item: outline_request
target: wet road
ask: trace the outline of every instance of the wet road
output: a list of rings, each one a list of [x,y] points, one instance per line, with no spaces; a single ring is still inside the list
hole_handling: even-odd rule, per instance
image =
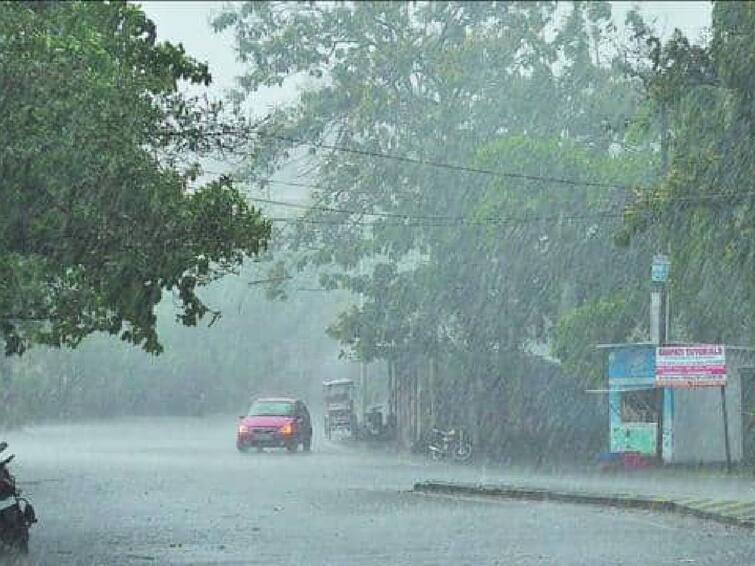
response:
[[[233,447],[235,420],[215,418],[200,419],[135,419],[104,423],[36,427],[6,435],[17,455],[16,473],[39,512],[41,524],[33,529],[30,564],[367,564],[371,565],[414,564],[589,565],[706,564],[755,565],[755,545],[752,532],[673,515],[538,502],[496,502],[439,498],[408,493],[414,481],[426,479],[472,479],[478,472],[378,450],[327,442],[317,437],[312,454],[276,452],[239,454]]]

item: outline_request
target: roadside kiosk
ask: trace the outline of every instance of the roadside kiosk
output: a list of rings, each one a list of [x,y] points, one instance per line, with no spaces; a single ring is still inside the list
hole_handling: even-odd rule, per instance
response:
[[[611,454],[629,453],[652,457],[657,454],[658,424],[658,389],[662,390],[662,458],[665,463],[690,464],[725,463],[741,462],[745,455],[755,455],[755,350],[736,346],[676,343],[657,346],[653,343],[631,343],[627,344],[609,344],[597,346],[608,351],[608,382],[607,397],[609,412],[609,450]]]

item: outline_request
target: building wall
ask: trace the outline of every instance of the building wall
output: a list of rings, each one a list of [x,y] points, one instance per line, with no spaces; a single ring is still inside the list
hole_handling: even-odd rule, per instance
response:
[[[395,384],[396,392],[397,442],[402,449],[411,449],[418,439],[418,424],[419,420],[418,409],[418,369],[414,363],[406,363],[406,365],[397,363]]]
[[[743,459],[751,465],[755,464],[755,356],[753,356],[739,372],[742,391],[742,411]]]
[[[654,389],[655,377],[655,346],[651,344],[628,344],[610,351],[608,356],[609,450],[615,452],[638,451],[649,456],[656,455],[656,440],[657,422],[624,422],[621,415],[622,396],[629,394],[628,390]]]
[[[674,393],[673,440],[673,462],[688,464],[726,462],[721,393],[719,388],[702,388],[693,390],[677,389]],[[743,455],[742,426],[741,381],[737,368],[740,362],[737,352],[727,352],[727,376],[726,399],[728,419],[728,431],[732,462],[740,461]]]
[[[698,389],[666,389],[664,395],[664,462],[690,464],[726,462],[726,457],[721,392],[719,388],[702,388]],[[624,448],[614,437],[625,430],[618,414],[621,396],[617,390],[623,386],[641,386],[653,384],[655,360],[654,346],[646,344],[632,344],[613,348],[609,353],[609,393],[611,441],[611,450],[623,452]],[[755,366],[755,352],[741,348],[727,347],[726,353],[727,369],[727,386],[725,390],[728,419],[728,434],[732,462],[742,461],[744,452],[743,431],[743,421],[748,422],[743,414],[741,368]],[[671,450],[670,458],[667,447],[670,443]]]

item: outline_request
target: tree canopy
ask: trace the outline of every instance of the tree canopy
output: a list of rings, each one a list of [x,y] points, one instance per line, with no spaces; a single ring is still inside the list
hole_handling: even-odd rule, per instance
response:
[[[627,224],[626,235],[635,235],[655,230],[659,241],[671,252],[676,323],[685,338],[701,341],[747,344],[755,340],[755,193],[752,184],[755,168],[755,5],[745,2],[715,2],[709,41],[703,45],[692,44],[679,30],[664,44],[646,27],[637,26],[638,51],[643,52],[645,64],[635,66],[634,73],[642,79],[652,120],[643,119],[645,127],[663,143],[666,165],[652,191],[637,196]]]
[[[647,269],[653,253],[672,251],[675,327],[678,339],[747,341],[752,335],[751,195],[746,181],[752,174],[752,86],[747,62],[752,60],[752,7],[744,3],[715,3],[710,43],[693,44],[678,31],[664,44],[635,10],[626,19],[633,40],[626,45],[616,32],[609,2],[575,3],[559,14],[554,3],[389,3],[329,4],[250,2],[227,10],[215,20],[215,28],[235,31],[238,54],[249,70],[238,82],[248,92],[306,73],[316,80],[295,105],[279,113],[269,155],[281,157],[280,146],[303,145],[318,153],[315,205],[288,241],[293,248],[319,243],[309,260],[327,267],[323,282],[328,288],[345,287],[371,300],[343,314],[330,331],[367,358],[383,357],[400,343],[419,352],[448,351],[450,341],[480,349],[528,350],[534,342],[546,343],[573,368],[599,338],[589,326],[593,315],[616,317],[616,324],[601,326],[608,340],[639,338],[646,334]]]
[[[653,161],[652,154],[611,157],[610,152],[625,143],[626,123],[641,100],[620,68],[607,55],[615,32],[608,3],[575,4],[562,21],[557,17],[555,3],[362,3],[348,5],[270,3],[248,3],[227,11],[215,21],[216,28],[236,30],[239,54],[250,70],[239,81],[248,92],[305,72],[322,81],[302,95],[299,104],[278,115],[273,157],[285,142],[318,147],[316,206],[291,240],[293,246],[321,244],[310,260],[346,270],[325,277],[326,286],[347,288],[376,300],[365,305],[361,324],[356,324],[359,309],[345,315],[331,331],[369,356],[385,356],[388,344],[413,344],[417,351],[439,351],[449,328],[471,334],[463,342],[485,350],[495,341],[514,352],[530,339],[545,340],[557,317],[564,292],[584,301],[593,285],[578,261],[595,253],[610,254],[612,236],[602,218],[590,223],[572,216],[595,215],[622,202],[629,192],[609,186],[645,182],[640,165]],[[546,254],[536,249],[541,238],[550,238]],[[617,279],[606,279],[604,286],[616,285],[625,275],[617,274]],[[498,321],[488,326],[480,317],[489,314]],[[299,38],[294,50],[284,48],[294,36]],[[483,327],[491,340],[478,336]]]
[[[3,2],[0,29],[0,202],[0,331],[5,340],[7,353],[20,353],[33,343],[75,346],[91,332],[107,332],[155,353],[160,351],[154,310],[166,291],[174,294],[180,322],[192,326],[209,311],[197,294],[199,287],[237,268],[246,257],[260,253],[270,236],[270,224],[244,199],[229,179],[222,178],[196,188],[196,169],[191,156],[221,148],[228,139],[204,135],[225,120],[221,106],[182,94],[180,82],[208,85],[212,78],[206,66],[187,55],[182,46],[156,40],[156,27],[137,6],[121,2],[95,3]]]
[[[478,2],[311,4],[249,2],[228,10],[214,22],[219,29],[233,29],[247,72],[238,82],[245,92],[308,73],[313,81],[295,105],[276,114],[275,131],[268,131],[269,154],[257,154],[254,163],[273,164],[292,145],[315,151],[314,205],[287,238],[289,247],[323,269],[322,284],[329,289],[348,289],[362,298],[330,324],[329,333],[342,342],[345,351],[364,360],[387,359],[391,378],[407,384],[420,372],[432,373],[431,406],[445,408],[431,417],[465,422],[475,433],[495,422],[501,430],[478,438],[495,443],[528,427],[523,416],[549,389],[556,400],[566,386],[542,360],[583,351],[556,349],[561,320],[593,299],[641,287],[650,236],[638,235],[625,250],[613,245],[634,186],[646,187],[654,177],[657,156],[649,142],[630,139],[632,118],[644,100],[612,46],[618,39],[608,3],[575,3],[561,13],[554,2],[482,3]],[[643,312],[627,308],[620,333],[638,332]],[[554,413],[547,427],[565,430]],[[532,371],[545,372],[542,380],[535,380]],[[286,48],[296,36],[296,49]]]

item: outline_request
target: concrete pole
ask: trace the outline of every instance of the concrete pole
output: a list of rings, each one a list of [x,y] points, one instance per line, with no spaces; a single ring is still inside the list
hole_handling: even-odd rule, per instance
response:
[[[359,362],[360,366],[359,371],[358,396],[358,401],[357,418],[358,426],[362,426],[365,412],[365,385],[366,381],[365,377],[366,371],[365,362],[362,355]],[[359,294],[359,308],[362,321],[364,320],[363,312],[364,308],[364,295],[361,291]],[[360,258],[359,265],[359,271],[361,277],[363,274],[362,260]],[[360,342],[361,340],[361,331],[360,333]]]
[[[656,288],[651,291],[650,331],[651,339],[654,344],[658,345],[662,344],[662,338],[661,340],[662,330],[661,316],[663,298],[662,297],[662,292],[660,288]]]
[[[667,342],[666,330],[667,332],[666,309],[667,302],[665,285],[656,285],[651,292],[651,340],[659,347]],[[656,391],[657,421],[656,440],[656,456],[659,463],[663,463],[663,425],[665,388],[659,387]]]

